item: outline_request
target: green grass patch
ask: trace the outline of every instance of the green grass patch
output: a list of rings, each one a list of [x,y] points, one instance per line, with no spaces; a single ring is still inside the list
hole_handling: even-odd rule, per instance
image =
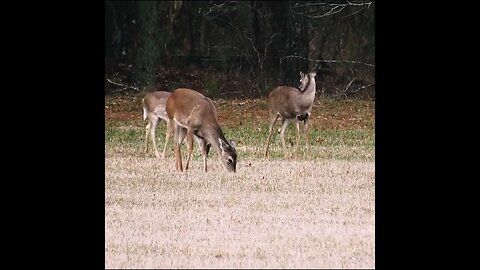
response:
[[[301,130],[301,136],[297,158],[304,159],[334,159],[357,160],[374,160],[375,156],[375,130],[365,129],[343,130],[327,130],[312,128],[308,131],[309,143],[309,154],[307,157],[304,136]],[[105,134],[105,140],[106,154],[123,154],[135,156],[140,156],[144,155],[145,140],[145,128],[136,122],[129,125],[106,125]],[[268,123],[260,124],[247,123],[237,127],[232,127],[224,126],[222,129],[227,139],[235,140],[237,144],[237,151],[240,159],[259,159],[263,158],[268,131]],[[279,133],[278,134],[279,123],[274,128],[270,144],[269,159],[283,159],[284,155]],[[285,139],[289,156],[293,156],[293,152],[296,140],[296,132],[295,125],[291,124],[287,130],[285,135]],[[165,125],[162,121],[157,128],[156,135],[157,148],[161,151],[163,148],[165,137]],[[173,143],[171,139],[167,151],[167,155],[173,156]],[[194,158],[200,158],[199,153],[196,149]],[[210,156],[215,156],[218,154],[212,149]],[[150,148],[149,156],[154,155]],[[183,149],[187,149],[184,145]]]

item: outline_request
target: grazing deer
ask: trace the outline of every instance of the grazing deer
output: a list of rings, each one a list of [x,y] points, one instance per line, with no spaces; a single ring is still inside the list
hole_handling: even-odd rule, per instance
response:
[[[308,137],[307,133],[308,127],[308,119],[314,101],[316,89],[315,72],[311,72],[307,74],[300,73],[301,79],[299,89],[287,86],[279,86],[272,90],[268,98],[268,102],[271,117],[270,121],[269,134],[267,140],[265,154],[265,158],[268,158],[269,145],[272,133],[273,127],[278,118],[281,118],[282,125],[280,131],[281,142],[284,149],[284,155],[287,159],[287,151],[284,136],[285,131],[292,119],[296,119],[297,136],[296,137],[296,145],[294,151],[296,156],[300,138],[300,121],[304,122],[303,130],[305,134],[306,146],[308,156]]]
[[[204,164],[204,172],[207,172],[207,158],[210,146],[214,146],[218,153],[222,164],[229,172],[236,171],[237,156],[234,143],[226,139],[218,123],[217,112],[212,100],[198,92],[190,89],[180,88],[175,90],[168,99],[166,107],[168,116],[175,124],[174,134],[176,167],[177,171],[183,171],[180,147],[186,136],[187,142],[188,155],[184,171],[188,170],[189,163],[192,155],[193,147],[193,137],[195,136],[202,152]]]
[[[152,142],[156,157],[160,158],[159,152],[158,152],[155,140],[155,133],[158,121],[162,119],[166,121],[167,125],[166,132],[165,143],[161,157],[165,158],[166,149],[169,139],[173,134],[173,126],[167,114],[166,110],[166,106],[167,100],[172,93],[165,91],[154,91],[156,92],[147,93],[142,101],[143,113],[143,118],[145,121],[148,117],[148,124],[146,125],[145,142],[145,154],[149,153],[148,152],[149,134]]]

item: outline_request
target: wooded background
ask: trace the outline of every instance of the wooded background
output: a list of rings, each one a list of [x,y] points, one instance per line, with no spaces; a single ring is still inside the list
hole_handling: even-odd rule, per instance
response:
[[[173,90],[179,87],[188,87],[199,91],[210,97],[264,97],[277,85],[299,86],[299,72],[317,71],[317,93],[336,97],[354,95],[369,98],[375,98],[375,1],[358,1],[334,0],[328,1],[105,1],[105,94],[134,91]]]

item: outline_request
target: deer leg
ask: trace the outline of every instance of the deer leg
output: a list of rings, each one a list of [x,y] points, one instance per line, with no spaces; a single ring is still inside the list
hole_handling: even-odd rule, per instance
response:
[[[151,120],[150,133],[150,137],[152,141],[155,153],[155,155],[157,158],[161,158],[160,157],[156,144],[155,139],[156,126],[157,128],[158,120],[159,120],[158,117],[152,117]]]
[[[303,129],[305,137],[306,145],[306,155],[308,158],[309,152],[309,146],[308,129],[309,123],[308,118],[304,120],[304,127]]]
[[[176,170],[181,171],[183,171],[182,163],[182,159],[181,154],[180,147],[186,135],[186,133],[185,129],[176,124],[175,125],[174,137],[175,145],[175,152],[176,166]]]
[[[148,153],[148,149],[149,135],[151,124],[150,119],[147,125],[146,124],[145,139],[145,155],[149,154]]]
[[[188,128],[187,133],[187,145],[188,155],[185,167],[185,171],[187,171],[189,166],[189,164],[193,151],[193,139],[194,133],[192,128]]]
[[[287,157],[287,150],[284,135],[285,135],[285,131],[288,126],[290,122],[290,119],[284,118],[283,120],[283,124],[281,128],[280,135],[282,143],[282,145],[284,149],[284,155],[286,159]]]
[[[272,133],[273,127],[275,123],[279,116],[279,114],[275,114],[277,115],[271,117],[269,129],[269,133],[267,139],[265,154],[265,158],[268,158],[268,155],[269,145]]]
[[[165,143],[164,148],[162,154],[162,159],[164,159],[165,158],[166,150],[169,140],[169,138],[173,135],[174,129],[173,121],[169,119],[166,120],[167,123],[166,128],[166,132]]]
[[[297,120],[296,123],[296,132],[297,130],[296,137],[296,144],[294,152],[295,154],[295,158],[297,158],[297,154],[300,138],[300,121]]]
[[[203,157],[204,168],[204,172],[207,172],[207,158],[209,150],[209,145],[208,147],[207,143],[205,139],[202,139],[196,136],[195,138],[196,138],[198,144],[201,151],[201,153]]]

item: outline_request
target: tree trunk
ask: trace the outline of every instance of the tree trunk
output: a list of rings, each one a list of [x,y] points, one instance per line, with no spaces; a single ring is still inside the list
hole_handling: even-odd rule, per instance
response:
[[[251,1],[250,3],[251,9],[253,13],[253,19],[252,26],[254,34],[253,42],[251,50],[252,59],[254,59],[253,63],[254,79],[256,80],[259,94],[261,95],[266,90],[265,87],[263,69],[264,59],[263,59],[265,47],[265,29],[261,25],[259,14],[263,13],[265,12],[264,5],[263,1]]]
[[[138,1],[137,6],[138,17],[137,22],[139,28],[137,48],[134,67],[133,71],[134,73],[135,84],[141,89],[149,88],[153,88],[155,81],[155,75],[158,63],[160,51],[159,44],[159,36],[160,30],[157,6],[158,2],[154,1]]]
[[[288,13],[286,27],[285,31],[286,35],[286,56],[295,56],[285,58],[281,66],[282,72],[283,84],[295,87],[299,85],[299,72],[303,71],[304,73],[309,72],[308,52],[308,21],[306,16],[293,13]],[[286,5],[292,5],[295,3],[285,2]]]
[[[287,50],[286,35],[285,30],[286,28],[288,8],[288,1],[270,1],[266,3],[268,4],[272,14],[268,23],[270,25],[272,34],[278,33],[279,35],[274,42],[272,42],[269,48],[270,61],[266,62],[271,71],[271,74],[276,74],[277,78],[280,79],[281,75],[280,63],[281,57],[285,56]]]

